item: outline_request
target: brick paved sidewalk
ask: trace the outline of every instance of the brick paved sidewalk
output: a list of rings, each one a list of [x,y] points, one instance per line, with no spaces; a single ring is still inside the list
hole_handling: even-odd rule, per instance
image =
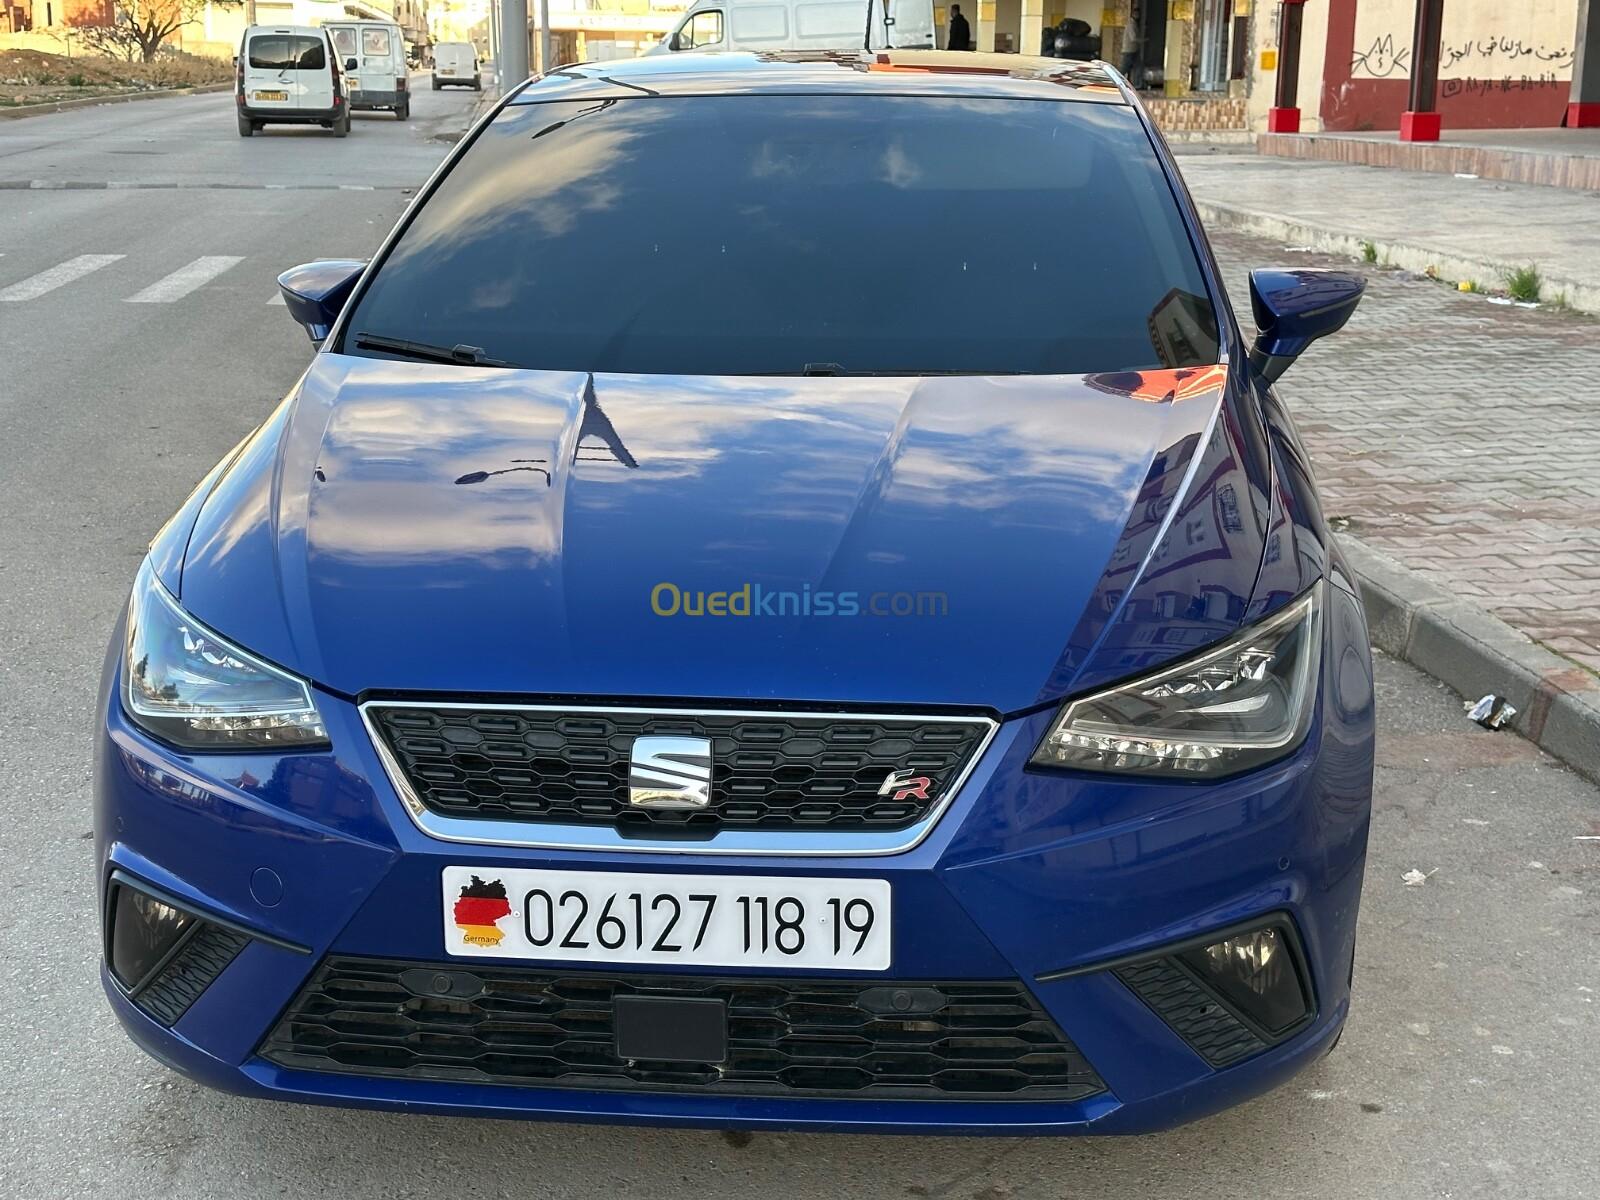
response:
[[[1458,596],[1470,598],[1557,653],[1600,673],[1600,321],[1584,316],[1504,307],[1415,276],[1369,268],[1369,287],[1361,308],[1344,331],[1310,349],[1278,385],[1311,451],[1330,519]],[[1247,271],[1262,265],[1352,266],[1347,260],[1285,251],[1285,246],[1226,231],[1212,232],[1232,301],[1249,331]]]
[[[1219,154],[1183,153],[1179,163],[1193,196],[1207,214],[1213,233],[1225,225],[1250,233],[1307,244],[1331,252],[1358,256],[1369,241],[1380,258],[1420,272],[1431,266],[1451,280],[1471,280],[1492,290],[1503,286],[1505,271],[1533,264],[1544,275],[1546,299],[1562,294],[1575,306],[1600,314],[1600,193],[1392,169],[1264,157],[1232,151]]]

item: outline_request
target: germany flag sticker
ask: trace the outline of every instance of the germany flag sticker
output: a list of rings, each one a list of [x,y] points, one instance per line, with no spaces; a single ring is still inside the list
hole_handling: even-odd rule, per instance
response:
[[[454,923],[462,932],[464,943],[485,948],[497,946],[505,935],[497,926],[497,922],[511,914],[506,888],[500,880],[486,882],[474,874],[469,884],[462,887],[459,898],[455,902],[453,912]]]

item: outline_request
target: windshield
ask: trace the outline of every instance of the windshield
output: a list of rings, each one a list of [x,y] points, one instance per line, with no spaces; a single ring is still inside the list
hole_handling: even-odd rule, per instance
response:
[[[509,106],[487,127],[404,229],[345,325],[344,350],[385,358],[398,352],[358,346],[358,336],[477,350],[479,358],[527,368],[702,375],[873,373],[1080,373],[1213,363],[1218,359],[1217,326],[1198,263],[1150,143],[1132,109],[1110,104],[925,97],[748,96],[547,102]]]

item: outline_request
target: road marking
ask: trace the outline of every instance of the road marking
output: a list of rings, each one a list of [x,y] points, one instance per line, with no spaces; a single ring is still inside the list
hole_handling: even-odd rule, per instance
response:
[[[204,256],[150,285],[134,295],[126,298],[127,303],[168,303],[182,298],[244,260],[239,256]]]
[[[0,290],[0,302],[20,302],[34,299],[122,259],[124,255],[101,255],[87,254],[75,257],[47,270]]]
[[[268,302],[269,305],[277,305],[282,306],[287,304],[281,291],[276,292]]]

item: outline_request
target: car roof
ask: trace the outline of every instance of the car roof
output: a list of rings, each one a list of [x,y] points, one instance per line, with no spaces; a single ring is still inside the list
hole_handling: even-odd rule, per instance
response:
[[[508,101],[512,105],[571,99],[599,99],[646,95],[692,95],[852,93],[957,96],[1043,100],[1068,99],[1126,105],[1130,102],[1120,77],[1104,63],[1007,54],[926,50],[842,51],[679,53],[567,66],[528,83]]]
[[[248,37],[263,34],[284,34],[305,35],[317,37],[321,36],[324,30],[320,27],[297,25],[252,25],[247,28],[245,32]]]

